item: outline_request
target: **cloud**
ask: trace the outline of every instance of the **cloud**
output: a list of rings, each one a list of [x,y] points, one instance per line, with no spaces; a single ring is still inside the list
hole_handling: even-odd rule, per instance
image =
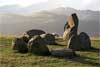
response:
[[[16,0],[16,3],[22,6],[27,6],[38,3],[43,2],[49,1],[47,0]]]
[[[84,10],[88,9],[93,10],[100,10],[100,0],[0,0],[0,6],[5,5],[18,5],[22,7],[26,7],[34,4],[39,4],[40,7],[41,3],[43,4],[41,5],[45,4],[47,8],[47,9],[52,8],[63,7],[61,6],[66,7],[71,7],[77,9]]]
[[[83,5],[82,9],[89,9],[96,10],[100,11],[100,0],[88,0],[88,1],[86,4],[84,1],[84,7]],[[86,0],[86,1],[87,1],[87,0]]]
[[[14,4],[25,7],[28,6],[33,5],[31,4],[35,4],[41,2],[45,2],[49,0],[0,0],[0,4],[1,6],[4,5],[10,5]]]

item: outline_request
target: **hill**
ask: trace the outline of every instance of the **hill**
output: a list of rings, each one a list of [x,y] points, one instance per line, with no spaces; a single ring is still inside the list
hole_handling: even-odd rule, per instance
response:
[[[67,20],[67,16],[68,16],[72,13],[77,13],[79,17],[79,32],[87,32],[89,35],[94,36],[99,36],[100,30],[99,32],[100,20],[99,22],[100,11],[96,11],[84,10],[78,10],[71,8],[65,8],[59,7],[61,8],[52,9],[54,10],[43,11],[35,12],[34,14],[34,12],[29,15],[25,16],[17,14],[5,13],[0,13],[0,33],[7,34],[19,34],[30,29],[42,29],[46,31],[47,32],[51,32],[49,33],[55,32],[60,34],[61,35],[62,35],[64,30],[63,31],[64,24],[65,24]]]

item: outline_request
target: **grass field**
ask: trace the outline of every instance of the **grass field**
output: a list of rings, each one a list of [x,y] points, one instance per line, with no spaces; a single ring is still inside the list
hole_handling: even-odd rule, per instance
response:
[[[6,35],[0,35],[0,67],[100,67],[100,57],[99,53],[100,43],[100,38],[95,38],[91,40],[92,46],[94,48],[88,51],[76,51],[77,57],[76,57],[72,59],[65,58],[61,58],[49,56],[40,56],[32,55],[28,53],[24,54],[17,53],[13,53],[11,49],[11,41],[17,36],[10,35],[4,36]],[[60,48],[58,47],[66,48],[65,42],[61,41],[58,41],[56,42],[62,45],[55,45],[57,46],[53,45],[49,45],[49,47],[48,45],[49,49]]]

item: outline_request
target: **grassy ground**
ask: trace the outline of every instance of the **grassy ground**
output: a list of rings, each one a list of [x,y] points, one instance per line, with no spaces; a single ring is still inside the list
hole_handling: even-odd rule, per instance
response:
[[[6,36],[2,35],[2,37],[0,34],[0,67],[99,67],[100,65],[100,58],[99,54],[100,42],[99,37],[97,40],[96,38],[93,40],[91,40],[92,44],[92,48],[93,46],[94,48],[88,51],[76,51],[76,53],[78,56],[72,59],[65,58],[61,58],[49,56],[44,56],[46,57],[42,56],[29,55],[31,54],[27,53],[28,54],[13,53],[11,49],[11,41],[17,36]],[[56,45],[58,46],[52,45],[53,46],[49,46],[48,45],[49,49],[60,48],[58,47],[66,48],[65,42],[61,41],[58,41],[56,42],[62,45]]]

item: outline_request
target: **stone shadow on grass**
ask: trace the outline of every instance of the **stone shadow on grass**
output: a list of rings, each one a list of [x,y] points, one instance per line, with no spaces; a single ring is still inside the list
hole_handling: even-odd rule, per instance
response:
[[[84,50],[78,50],[81,51],[93,52],[99,53],[100,51],[100,49],[98,48],[90,47],[92,48]]]
[[[78,56],[75,58],[69,60],[79,62],[81,62],[79,63],[86,64],[99,67],[100,65],[99,60],[98,58],[98,62],[93,61],[95,62],[93,62],[91,59],[95,60],[96,59],[92,58],[82,56]]]
[[[52,57],[60,59],[67,59],[71,61],[78,62],[80,63],[89,65],[99,67],[100,65],[99,60],[98,58],[98,62],[92,61],[93,60],[97,60],[94,58],[92,58],[81,56],[78,55],[74,57],[62,57],[54,56],[50,56]],[[91,61],[91,59],[92,59],[92,60]]]
[[[98,48],[90,47],[92,48],[88,51],[90,52],[94,52],[99,53],[100,51],[100,49]]]

